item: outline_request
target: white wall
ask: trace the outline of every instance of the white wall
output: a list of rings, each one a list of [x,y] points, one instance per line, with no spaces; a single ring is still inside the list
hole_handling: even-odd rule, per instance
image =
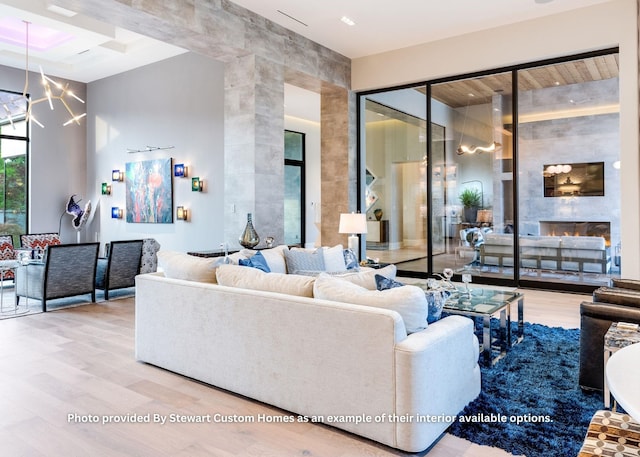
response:
[[[31,134],[29,170],[29,226],[27,230],[31,233],[58,232],[62,216],[61,236],[64,242],[76,242],[76,233],[71,224],[71,218],[64,213],[66,203],[70,195],[76,194],[82,206],[87,202],[86,181],[86,120],[82,119],[79,125],[62,126],[70,117],[59,101],[54,100],[54,108],[52,112],[46,102],[33,105],[33,114],[46,128],[42,128],[31,122]],[[0,66],[0,89],[22,93],[25,82],[25,71],[8,67]],[[86,100],[86,85],[49,75],[62,84],[69,84],[70,89],[81,98]],[[29,90],[34,100],[43,96],[38,74],[31,72],[29,78]],[[73,101],[69,105],[80,112],[87,108],[78,102]]]
[[[188,53],[88,84],[87,167],[87,187],[90,198],[98,203],[98,213],[88,230],[89,236],[102,242],[114,240],[150,237],[156,238],[164,249],[185,251],[217,249],[224,238],[224,64],[192,53]],[[173,158],[175,163],[183,163],[188,166],[189,178],[173,178],[174,224],[133,223],[111,218],[111,206],[125,207],[125,182],[111,182],[111,170],[116,169],[124,170],[126,163],[167,157]],[[189,221],[175,221],[175,208],[178,204],[184,206],[189,210]],[[191,192],[191,179],[195,175],[205,180],[205,192]],[[174,147],[163,151],[128,153],[127,149],[143,149],[147,146]],[[112,184],[112,194],[108,196],[99,195],[101,182]]]
[[[638,131],[638,16],[636,0],[615,0],[594,6],[439,41],[356,59],[352,63],[352,89],[358,91],[377,89],[501,67],[618,46],[620,51],[620,125],[621,187],[625,189],[637,189],[625,195],[625,207],[630,209],[625,215],[621,229],[622,249],[622,275],[628,277],[640,277],[640,209],[640,171]]]

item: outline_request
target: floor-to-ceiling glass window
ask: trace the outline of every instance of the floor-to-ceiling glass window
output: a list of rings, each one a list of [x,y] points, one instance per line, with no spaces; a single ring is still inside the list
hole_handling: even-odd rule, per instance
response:
[[[285,133],[285,148],[284,181],[285,185],[284,214],[284,233],[285,243],[289,245],[299,244],[304,245],[304,229],[305,223],[304,219],[305,183],[305,134],[286,130]]]
[[[459,274],[470,273],[480,282],[543,286],[578,289],[608,283],[610,277],[620,274],[620,197],[618,57],[616,49],[532,64],[429,82],[422,86],[364,94],[360,99],[364,133],[361,137],[362,189],[370,227],[367,236],[367,256],[395,263],[402,274],[421,276],[442,272],[447,267]]]
[[[443,230],[446,234],[445,250],[433,252],[433,272],[442,272],[444,268],[451,268],[458,273],[469,272],[476,275],[499,275],[513,280],[513,196],[512,147],[513,141],[512,120],[512,76],[510,71],[480,77],[436,83],[431,86],[431,122],[445,126],[444,153],[434,146],[438,138],[434,136],[432,144],[432,196],[445,195],[444,205],[441,211],[434,213],[434,229]],[[493,239],[502,246],[491,252],[486,252],[482,249],[484,243]]]
[[[596,285],[607,284],[611,275],[619,274],[619,258],[615,254],[620,242],[621,193],[619,169],[620,163],[618,54],[614,53],[523,69],[518,72],[518,137],[520,278],[553,282],[592,284]]]
[[[424,86],[376,94],[364,99],[364,132],[361,148],[363,152],[365,174],[364,203],[368,223],[366,239],[367,257],[398,263],[416,262],[422,270],[426,270],[428,236],[427,219],[429,208],[427,197],[426,126],[426,102]]]
[[[27,232],[27,189],[26,182],[27,176],[28,130],[28,123],[25,119],[26,101],[20,94],[0,90],[0,108],[3,112],[0,116],[0,159],[2,160],[0,174],[0,234],[9,234],[14,236],[14,245],[19,245],[18,235]]]

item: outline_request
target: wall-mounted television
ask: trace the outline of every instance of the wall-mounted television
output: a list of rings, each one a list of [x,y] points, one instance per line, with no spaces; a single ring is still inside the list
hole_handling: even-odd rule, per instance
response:
[[[604,175],[604,162],[590,162],[588,163],[552,164],[546,164],[543,166],[544,192],[544,197],[563,197],[586,196],[605,196]]]

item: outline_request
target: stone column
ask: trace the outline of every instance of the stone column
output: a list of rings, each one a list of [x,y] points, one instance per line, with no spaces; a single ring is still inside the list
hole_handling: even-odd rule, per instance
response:
[[[264,239],[268,236],[274,236],[276,245],[284,242],[284,75],[283,66],[257,55],[247,55],[228,60],[225,65],[225,210],[225,240],[232,249],[239,247],[238,239],[245,226],[248,212],[253,214],[253,224],[261,239],[260,246],[264,246]]]
[[[347,235],[338,233],[340,213],[358,211],[357,196],[356,106],[355,94],[344,88],[324,83],[321,89],[321,213],[322,220],[321,237],[321,245],[328,246],[339,244],[347,245]]]

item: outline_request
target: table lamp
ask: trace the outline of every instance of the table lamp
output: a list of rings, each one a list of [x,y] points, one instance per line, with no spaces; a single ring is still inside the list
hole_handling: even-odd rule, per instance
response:
[[[344,234],[350,234],[348,238],[348,247],[354,251],[359,259],[360,257],[359,241],[358,234],[363,234],[367,233],[367,222],[365,214],[357,213],[340,213],[339,229],[339,233]]]

